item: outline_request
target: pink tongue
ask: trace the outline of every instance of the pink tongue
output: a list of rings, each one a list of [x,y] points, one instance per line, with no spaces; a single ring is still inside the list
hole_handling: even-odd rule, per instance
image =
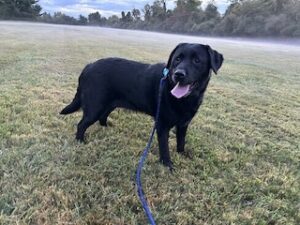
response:
[[[177,98],[178,98],[178,99],[183,97],[188,94],[190,86],[191,85],[187,85],[183,86],[179,85],[179,81],[176,86],[171,90],[171,94]]]

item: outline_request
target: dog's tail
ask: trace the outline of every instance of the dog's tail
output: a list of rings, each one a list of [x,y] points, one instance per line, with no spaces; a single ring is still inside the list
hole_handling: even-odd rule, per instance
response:
[[[81,92],[82,80],[84,76],[88,73],[89,68],[91,64],[88,64],[83,70],[80,75],[78,81],[78,86],[77,91],[74,98],[72,102],[63,109],[60,113],[60,114],[64,115],[73,113],[80,109],[81,105]]]
[[[72,102],[63,109],[60,113],[60,114],[64,115],[73,113],[80,109],[81,105],[80,91],[80,87],[77,88],[77,93],[76,93],[74,98]]]

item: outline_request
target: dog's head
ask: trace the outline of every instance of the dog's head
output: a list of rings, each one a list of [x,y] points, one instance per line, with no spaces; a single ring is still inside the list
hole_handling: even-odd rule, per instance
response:
[[[169,68],[169,76],[172,88],[171,94],[177,98],[181,98],[189,96],[192,93],[204,88],[200,88],[207,85],[210,77],[211,70],[216,74],[222,64],[223,60],[223,55],[210,48],[212,47],[205,45],[198,44],[180,43],[171,53],[167,65],[168,70]]]

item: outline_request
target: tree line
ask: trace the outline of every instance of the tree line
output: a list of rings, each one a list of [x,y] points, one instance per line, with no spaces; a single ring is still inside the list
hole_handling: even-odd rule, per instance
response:
[[[127,29],[134,29],[160,31],[176,33],[184,33],[200,35],[231,36],[262,36],[293,37],[300,37],[300,0],[228,0],[229,4],[227,9],[222,16],[213,0],[203,9],[201,0],[176,0],[174,9],[167,9],[167,0],[156,0],[151,4],[147,4],[141,9],[133,9],[127,12],[123,11],[120,16],[114,15],[107,18],[103,16],[98,12],[91,13],[86,17],[82,15],[77,18],[72,17],[60,12],[56,12],[52,15],[49,13],[40,13],[42,9],[38,4],[38,0],[0,0],[0,18],[7,19],[11,17],[18,18],[29,18],[42,22],[62,24],[103,26]]]

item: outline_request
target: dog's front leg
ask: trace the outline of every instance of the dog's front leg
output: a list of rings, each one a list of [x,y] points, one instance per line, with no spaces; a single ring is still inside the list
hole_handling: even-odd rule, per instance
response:
[[[171,171],[173,169],[173,165],[171,159],[170,160],[169,148],[168,144],[169,134],[170,128],[167,127],[162,125],[163,124],[158,124],[157,129],[157,134],[159,146],[160,160],[164,165],[169,167]]]
[[[188,124],[184,124],[186,125],[177,125],[176,127],[176,131],[177,147],[177,152],[180,153],[184,153],[185,143],[186,131],[187,133]]]

